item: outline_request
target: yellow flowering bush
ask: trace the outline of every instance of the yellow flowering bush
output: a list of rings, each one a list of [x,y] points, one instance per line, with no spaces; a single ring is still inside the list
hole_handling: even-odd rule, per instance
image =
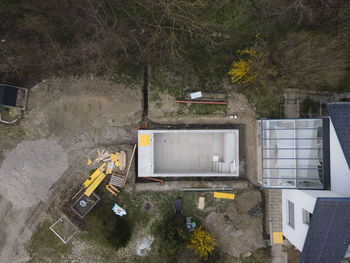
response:
[[[216,245],[216,241],[209,233],[202,229],[202,226],[198,228],[195,228],[190,239],[188,244],[187,247],[192,249],[196,252],[195,253],[199,254],[201,258],[207,260],[208,256],[211,255]]]
[[[254,65],[259,64],[263,57],[263,53],[255,51],[257,50],[253,47],[250,48],[247,48],[243,50],[238,50],[237,52],[239,55],[239,61],[237,61],[233,62],[232,66],[229,72],[228,73],[231,77],[231,81],[234,83],[238,83],[244,85],[246,85],[250,83],[255,81],[258,74],[256,70],[254,70]]]

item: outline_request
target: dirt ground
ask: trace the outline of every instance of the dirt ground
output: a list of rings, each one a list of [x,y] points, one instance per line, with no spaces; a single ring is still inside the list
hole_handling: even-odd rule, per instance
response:
[[[262,236],[262,214],[256,217],[248,215],[248,207],[254,206],[261,203],[261,194],[256,190],[236,192],[236,200],[229,200],[213,198],[213,193],[193,193],[175,192],[153,193],[152,192],[135,194],[131,192],[123,192],[112,200],[123,207],[129,214],[129,219],[133,220],[132,235],[126,246],[117,250],[113,247],[106,244],[97,243],[91,232],[82,232],[67,245],[62,244],[48,229],[47,225],[40,227],[39,234],[35,233],[35,240],[39,240],[34,247],[31,262],[56,262],[58,257],[60,262],[95,262],[106,263],[116,262],[120,263],[137,262],[175,262],[158,251],[160,241],[154,233],[154,228],[158,228],[161,219],[173,214],[173,205],[175,198],[181,198],[183,202],[183,210],[184,216],[192,216],[198,225],[204,224],[205,228],[216,238],[221,262],[241,262],[240,258],[248,253],[253,254],[260,248],[265,248],[265,243]],[[188,250],[180,250],[176,263],[203,262]],[[205,198],[205,207],[202,211],[198,209],[198,200],[200,196]],[[151,209],[147,210],[144,209],[146,203],[151,203]],[[96,216],[98,208],[91,212],[89,216]],[[146,251],[140,252],[145,246],[149,246]],[[248,202],[244,201],[248,196]],[[47,242],[42,242],[42,238]],[[72,249],[67,252],[67,248]]]
[[[244,124],[244,136],[245,160],[240,160],[240,162],[247,162],[243,164],[246,171],[246,176],[252,183],[257,184],[257,159],[256,142],[257,138],[256,127],[256,116],[254,111],[244,95],[232,91],[232,90],[227,82],[224,87],[228,92],[228,102],[226,112],[211,114],[200,115],[188,112],[183,113],[183,109],[185,105],[181,104],[175,102],[175,97],[166,92],[162,93],[159,93],[159,100],[155,101],[149,100],[148,113],[148,119],[156,123],[163,124],[240,124]],[[158,91],[152,91],[151,94]]]
[[[88,155],[97,148],[125,144],[131,145],[137,142],[137,126],[142,122],[143,104],[143,97],[141,91],[142,83],[137,83],[132,87],[126,88],[124,85],[105,80],[88,78],[71,78],[67,79],[53,79],[44,81],[31,89],[28,98],[28,108],[22,121],[14,126],[0,126],[0,165],[18,144],[23,140],[30,141],[42,139],[48,139],[53,141],[63,148],[64,152],[68,157],[68,168],[49,190],[54,194],[45,202],[41,202],[29,208],[16,209],[10,201],[0,196],[0,252],[1,262],[23,262],[29,259],[25,247],[39,223],[46,217],[45,211],[50,203],[61,196],[61,193],[78,184],[87,175],[83,172]],[[148,112],[149,121],[161,124],[224,124],[228,123],[245,125],[246,165],[248,179],[256,184],[256,127],[255,114],[244,96],[230,91],[228,105],[226,113],[222,114],[197,115],[193,114],[179,114],[179,106],[175,102],[174,98],[168,94],[160,94],[161,100],[160,105],[150,101]],[[247,243],[247,250],[252,250],[262,245],[262,236],[252,243]],[[90,249],[82,246],[79,241],[75,241],[74,248],[77,252]],[[233,212],[240,209],[238,205],[230,208]],[[131,244],[137,245],[140,239],[135,239]],[[231,255],[238,255],[238,251],[232,251]],[[224,248],[229,252],[231,247]],[[248,237],[253,234],[246,232]],[[78,259],[72,257],[72,262]],[[259,227],[257,231],[263,233]],[[229,118],[236,115],[238,118]]]
[[[0,254],[1,262],[25,262],[28,257],[24,246],[31,236],[37,225],[42,219],[49,203],[62,191],[74,184],[84,176],[82,167],[92,149],[106,145],[129,144],[136,142],[137,127],[141,119],[143,110],[142,97],[140,90],[141,84],[131,88],[127,88],[123,85],[104,80],[84,78],[78,79],[73,78],[64,80],[58,79],[44,81],[31,89],[28,98],[28,108],[21,123],[11,126],[0,126],[0,162],[2,163],[19,142],[23,140],[31,141],[41,139],[49,139],[54,141],[63,148],[68,157],[68,168],[51,188],[53,195],[47,202],[41,202],[30,208],[15,209],[11,203],[3,197],[0,198]]]
[[[248,211],[255,206],[261,204],[261,194],[256,190],[254,191],[244,192],[238,195],[236,201],[229,204],[226,210],[222,213],[211,212],[205,219],[205,224],[209,230],[213,233],[217,241],[218,247],[223,251],[232,256],[238,257],[243,254],[250,253],[259,248],[264,246],[262,223],[262,215],[255,217],[248,215]]]

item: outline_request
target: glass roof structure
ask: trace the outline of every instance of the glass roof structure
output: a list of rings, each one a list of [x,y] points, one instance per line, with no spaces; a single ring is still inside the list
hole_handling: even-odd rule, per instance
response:
[[[326,189],[329,185],[329,118],[322,119],[265,119],[261,120],[262,158],[262,182],[264,188],[286,188],[309,189]]]

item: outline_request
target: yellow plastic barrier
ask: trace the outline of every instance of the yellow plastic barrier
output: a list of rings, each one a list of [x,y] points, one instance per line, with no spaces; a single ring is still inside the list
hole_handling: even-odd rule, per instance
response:
[[[214,198],[230,199],[233,200],[235,199],[235,194],[224,193],[220,192],[214,192]]]

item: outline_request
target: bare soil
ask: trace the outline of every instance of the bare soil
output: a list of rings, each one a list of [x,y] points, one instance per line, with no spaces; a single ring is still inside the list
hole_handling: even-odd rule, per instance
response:
[[[45,212],[52,201],[62,198],[62,193],[70,191],[86,177],[86,161],[97,149],[123,145],[131,145],[137,142],[137,128],[143,119],[143,108],[142,83],[137,83],[132,87],[127,88],[122,84],[100,79],[86,78],[70,78],[68,79],[51,79],[38,84],[30,90],[28,101],[28,108],[22,121],[14,126],[0,126],[0,164],[6,159],[12,150],[23,140],[32,141],[43,139],[55,141],[62,148],[68,159],[68,167],[62,176],[57,175],[57,181],[47,190],[47,194],[52,193],[47,201],[43,200],[29,208],[19,210],[14,208],[13,203],[0,196],[0,252],[1,262],[24,262],[29,259],[25,247],[39,223],[47,217]],[[254,110],[250,107],[247,100],[243,95],[229,91],[229,102],[225,113],[198,115],[189,112],[181,113],[179,106],[170,94],[160,94],[161,101],[149,103],[148,116],[151,122],[162,124],[244,124],[244,142],[246,153],[245,166],[247,171],[246,176],[251,182],[256,183],[256,123]],[[238,230],[225,241],[218,237],[223,246],[224,250],[233,255],[238,255],[248,250],[251,251],[262,245],[262,225],[261,218],[247,219],[246,208],[239,200],[236,205],[228,207],[227,216],[213,209],[214,215],[209,214],[208,226],[212,220],[221,220],[224,227],[229,228],[228,219],[235,223],[237,227],[243,226],[243,230]],[[130,249],[136,253],[137,247],[141,239],[148,235],[150,231],[135,228],[132,233],[138,233],[132,237],[127,249],[119,251],[118,255],[122,258],[128,258]],[[79,262],[79,254],[89,256],[89,243],[85,247],[82,241],[74,241],[73,249],[75,256],[71,255],[70,262]],[[236,240],[240,240],[243,236],[236,237],[238,231],[243,231],[246,238],[240,247],[237,242],[238,249],[228,244]],[[245,219],[250,222],[254,221],[254,230],[245,229],[246,225],[242,225]],[[98,261],[99,256],[95,254],[93,258],[86,258],[86,262],[94,262]],[[260,197],[255,196],[254,191],[252,203],[258,202]],[[214,229],[215,233],[223,229]],[[242,202],[247,198],[251,195],[242,198]],[[238,118],[229,118],[236,115]]]
[[[137,127],[141,119],[143,110],[141,88],[141,83],[129,88],[124,85],[100,79],[82,78],[71,78],[69,79],[55,79],[44,81],[31,89],[28,98],[28,109],[25,114],[25,118],[20,123],[13,126],[0,125],[0,164],[10,156],[10,152],[23,140],[32,141],[43,139],[54,140],[68,157],[68,170],[63,163],[59,164],[65,170],[62,176],[57,175],[56,182],[47,192],[43,191],[42,194],[53,193],[47,202],[40,201],[37,205],[19,210],[14,208],[13,203],[3,197],[0,197],[0,254],[1,262],[24,262],[29,258],[26,252],[25,245],[29,240],[38,223],[45,217],[45,211],[49,203],[56,197],[79,182],[86,174],[84,168],[87,158],[96,147],[102,147],[106,145],[127,144],[132,144],[136,142]]]
[[[256,144],[257,136],[256,117],[255,112],[244,95],[234,92],[228,83],[222,85],[224,85],[228,95],[228,102],[226,110],[221,112],[215,112],[201,115],[195,114],[187,110],[188,106],[175,102],[175,97],[166,92],[159,92],[159,100],[149,100],[148,113],[148,119],[153,122],[161,124],[229,124],[244,125],[244,139],[245,160],[240,160],[241,164],[246,172],[246,178],[254,184],[258,185],[257,178],[257,157]],[[152,93],[158,92],[155,87],[151,92]],[[208,107],[208,105],[204,105],[201,107]]]
[[[236,200],[230,203],[226,210],[222,213],[212,212],[206,217],[205,222],[206,227],[212,232],[217,240],[218,248],[232,256],[239,257],[248,252],[251,253],[259,248],[264,247],[263,231],[262,226],[262,215],[255,217],[253,217],[248,214],[248,210],[261,203],[261,194],[256,190],[246,192],[236,195]]]

